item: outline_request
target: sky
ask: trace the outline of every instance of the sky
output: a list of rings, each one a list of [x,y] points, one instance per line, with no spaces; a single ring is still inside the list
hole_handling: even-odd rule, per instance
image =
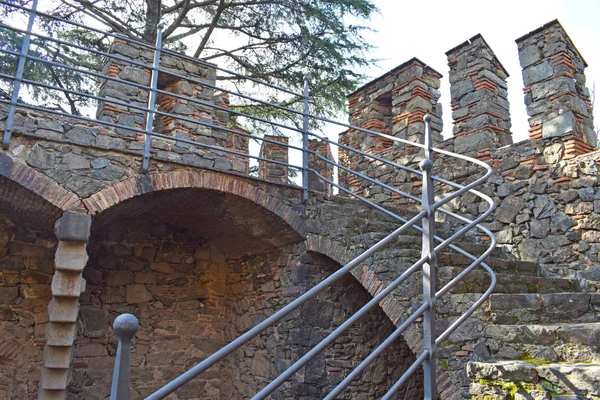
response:
[[[501,1],[469,0],[431,0],[427,2],[392,0],[373,0],[381,12],[364,23],[377,31],[365,33],[366,41],[378,47],[369,55],[380,60],[378,66],[363,72],[370,78],[375,78],[413,57],[417,57],[443,75],[440,100],[444,113],[444,136],[451,135],[452,126],[448,77],[449,70],[445,52],[477,34],[481,34],[509,73],[508,88],[514,142],[528,138],[528,125],[522,90],[523,84],[516,43],[516,39],[554,19],[558,19],[588,64],[586,71],[587,87],[591,90],[595,81],[599,100],[600,96],[600,0],[505,0]],[[595,111],[595,126],[600,127],[600,99]]]

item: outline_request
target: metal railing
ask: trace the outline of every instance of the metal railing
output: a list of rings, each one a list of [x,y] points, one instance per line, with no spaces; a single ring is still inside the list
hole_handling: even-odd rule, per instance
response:
[[[171,140],[225,155],[229,154],[298,169],[302,174],[303,201],[309,197],[309,172],[349,196],[395,219],[401,225],[363,253],[277,312],[148,397],[148,399],[162,399],[224,358],[296,309],[374,254],[390,244],[400,235],[413,229],[421,233],[422,239],[421,257],[410,267],[302,357],[255,395],[252,399],[264,399],[335,340],[344,331],[381,302],[415,272],[421,271],[423,276],[422,304],[324,398],[333,399],[340,394],[392,343],[412,324],[422,317],[423,347],[416,360],[382,398],[390,399],[421,365],[424,372],[424,394],[426,399],[437,399],[436,362],[437,346],[456,330],[490,295],[496,283],[494,272],[483,261],[493,250],[496,243],[494,235],[479,223],[491,215],[494,208],[493,199],[474,189],[485,182],[492,172],[491,168],[484,162],[433,147],[429,115],[425,117],[424,144],[417,143],[310,114],[309,82],[305,79],[303,92],[299,93],[170,51],[162,47],[160,26],[156,43],[152,45],[55,17],[37,10],[37,0],[28,8],[0,0],[0,5],[28,13],[27,30],[21,30],[2,21],[0,28],[24,35],[19,53],[2,47],[0,53],[16,57],[18,62],[14,74],[0,73],[0,78],[11,82],[12,93],[10,99],[0,99],[8,107],[2,148],[9,149],[16,113],[20,109],[34,110],[113,128],[122,128],[144,135],[142,170],[147,171],[151,162],[153,139]],[[252,138],[302,152],[301,165],[239,152],[225,147],[183,138],[176,138],[155,130],[154,121],[157,116],[168,117],[246,138]],[[145,127],[130,126],[88,116],[72,114],[19,100],[23,85],[79,96],[145,113]],[[26,63],[38,63],[61,68],[107,82],[116,82],[148,91],[148,101],[145,107],[105,96],[96,95],[24,78]],[[160,94],[228,113],[279,129],[301,135],[301,146],[294,146],[254,135],[229,127],[156,109],[156,99]],[[101,71],[31,55],[30,50],[38,40],[49,41],[79,51],[83,51],[150,70],[151,77],[149,85],[124,80]],[[36,18],[50,19],[113,37],[152,52],[153,65],[134,59],[73,44],[35,31]],[[423,152],[423,158],[416,169],[334,141],[311,130],[311,122],[331,124],[385,139]],[[373,160],[418,177],[422,182],[422,192],[420,198],[330,159],[307,147],[310,136],[363,158]],[[241,78],[246,78],[253,83],[298,100],[299,109],[269,102],[235,90],[217,86],[214,82],[192,78],[161,66],[161,58],[165,55]],[[485,293],[440,335],[435,336],[436,302],[479,265],[489,273],[491,283]],[[159,74],[164,74],[212,89],[220,90],[234,97],[287,113],[294,124],[259,117],[190,96],[172,93],[158,87]],[[407,219],[338,183],[309,165],[309,154],[328,165],[414,202],[417,214]],[[110,399],[127,399],[130,393],[129,370],[129,345],[137,329],[137,319],[131,315],[123,315],[115,320],[115,331],[119,341]],[[433,154],[473,163],[482,168],[482,175],[466,186],[433,175]],[[438,290],[437,273],[437,254],[450,248],[473,262],[449,282]],[[444,208],[448,203],[467,192],[487,202],[490,208],[473,220]],[[454,243],[474,228],[490,237],[489,248],[480,256],[472,255]],[[465,225],[445,239],[434,232],[437,213],[460,221]],[[436,184],[442,184],[455,190],[436,201],[434,195]]]

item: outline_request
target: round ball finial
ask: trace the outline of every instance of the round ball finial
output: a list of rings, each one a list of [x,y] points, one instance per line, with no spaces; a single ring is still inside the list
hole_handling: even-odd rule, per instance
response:
[[[116,318],[113,325],[115,333],[119,339],[126,340],[131,340],[135,335],[139,328],[139,321],[134,315],[130,314],[122,314]]]
[[[423,171],[429,171],[431,170],[433,166],[433,162],[431,160],[427,159],[424,159],[420,161],[419,166],[422,172]]]
[[[431,114],[426,114],[423,118],[424,121],[427,122],[431,122],[433,117],[432,116]]]

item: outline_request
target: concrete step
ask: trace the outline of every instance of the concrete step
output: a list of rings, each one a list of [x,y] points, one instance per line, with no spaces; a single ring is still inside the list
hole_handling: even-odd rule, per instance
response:
[[[502,274],[497,274],[497,282],[495,293],[545,293],[580,292],[579,284],[576,280],[563,278],[548,278],[524,275]],[[452,293],[483,293],[488,287],[490,282],[490,278],[487,272],[477,269],[468,274],[466,278],[452,289]],[[453,267],[439,267],[439,283],[442,285],[446,283],[463,271],[463,268]]]
[[[484,331],[485,342],[493,358],[498,359],[510,359],[533,360],[545,363],[560,361],[565,362],[578,363],[585,362],[600,363],[600,321],[591,323],[571,323],[547,325],[486,325]]]
[[[538,364],[522,361],[493,361],[489,362],[469,362],[467,366],[467,373],[472,382],[470,386],[470,393],[473,399],[479,400],[514,399],[541,399],[556,400],[579,399],[597,399],[600,394],[600,365],[573,363],[560,363]]]

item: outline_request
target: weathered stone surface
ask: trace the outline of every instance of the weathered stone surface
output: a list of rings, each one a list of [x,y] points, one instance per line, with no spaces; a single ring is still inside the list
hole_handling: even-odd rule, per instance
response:
[[[77,242],[61,240],[56,251],[55,262],[56,270],[74,273],[83,271],[83,270],[89,259],[86,249],[86,242]],[[73,232],[74,235],[77,235],[77,232]]]
[[[58,323],[50,322],[46,331],[46,344],[53,346],[71,346],[75,340],[76,334],[76,325],[72,323]]]
[[[535,83],[539,82],[546,79],[550,77],[554,74],[554,69],[548,59],[529,68],[523,70],[523,81],[526,86]]]
[[[89,239],[91,223],[91,216],[87,214],[65,213],[57,222],[55,229],[55,232],[58,238],[62,240],[85,242]]]
[[[40,386],[41,389],[52,390],[62,390],[66,389],[68,382],[69,369],[65,369],[43,368],[41,373]]]
[[[467,372],[470,378],[474,380],[482,379],[493,380],[501,379],[509,381],[519,381],[532,382],[534,383],[538,381],[538,376],[535,364],[519,361],[506,361],[502,362],[489,363],[473,362],[468,363]]]
[[[496,219],[501,222],[505,223],[509,223],[513,222],[517,214],[522,211],[525,206],[525,202],[521,198],[513,196],[505,198],[501,203],[498,208],[496,212]]]
[[[74,274],[57,271],[53,277],[51,286],[53,296],[59,297],[74,298],[79,297],[81,293],[85,291],[85,281],[80,274]]]
[[[598,396],[600,393],[600,367],[596,365],[582,364],[569,365],[555,364],[550,364],[546,365],[541,365],[536,368],[539,376],[566,391],[577,394]]]
[[[573,113],[569,111],[564,113],[549,121],[543,123],[542,128],[542,138],[548,138],[565,136],[571,134],[575,131],[575,117]]]
[[[69,369],[71,360],[72,347],[50,346],[46,346],[43,353],[43,363],[45,367],[50,368],[54,368]]]
[[[48,314],[50,322],[67,323],[76,323],[79,311],[79,304],[78,299],[67,299],[53,298],[48,307]]]
[[[126,297],[127,303],[132,304],[141,304],[152,300],[152,296],[146,287],[147,286],[136,284],[131,284],[126,286]]]

